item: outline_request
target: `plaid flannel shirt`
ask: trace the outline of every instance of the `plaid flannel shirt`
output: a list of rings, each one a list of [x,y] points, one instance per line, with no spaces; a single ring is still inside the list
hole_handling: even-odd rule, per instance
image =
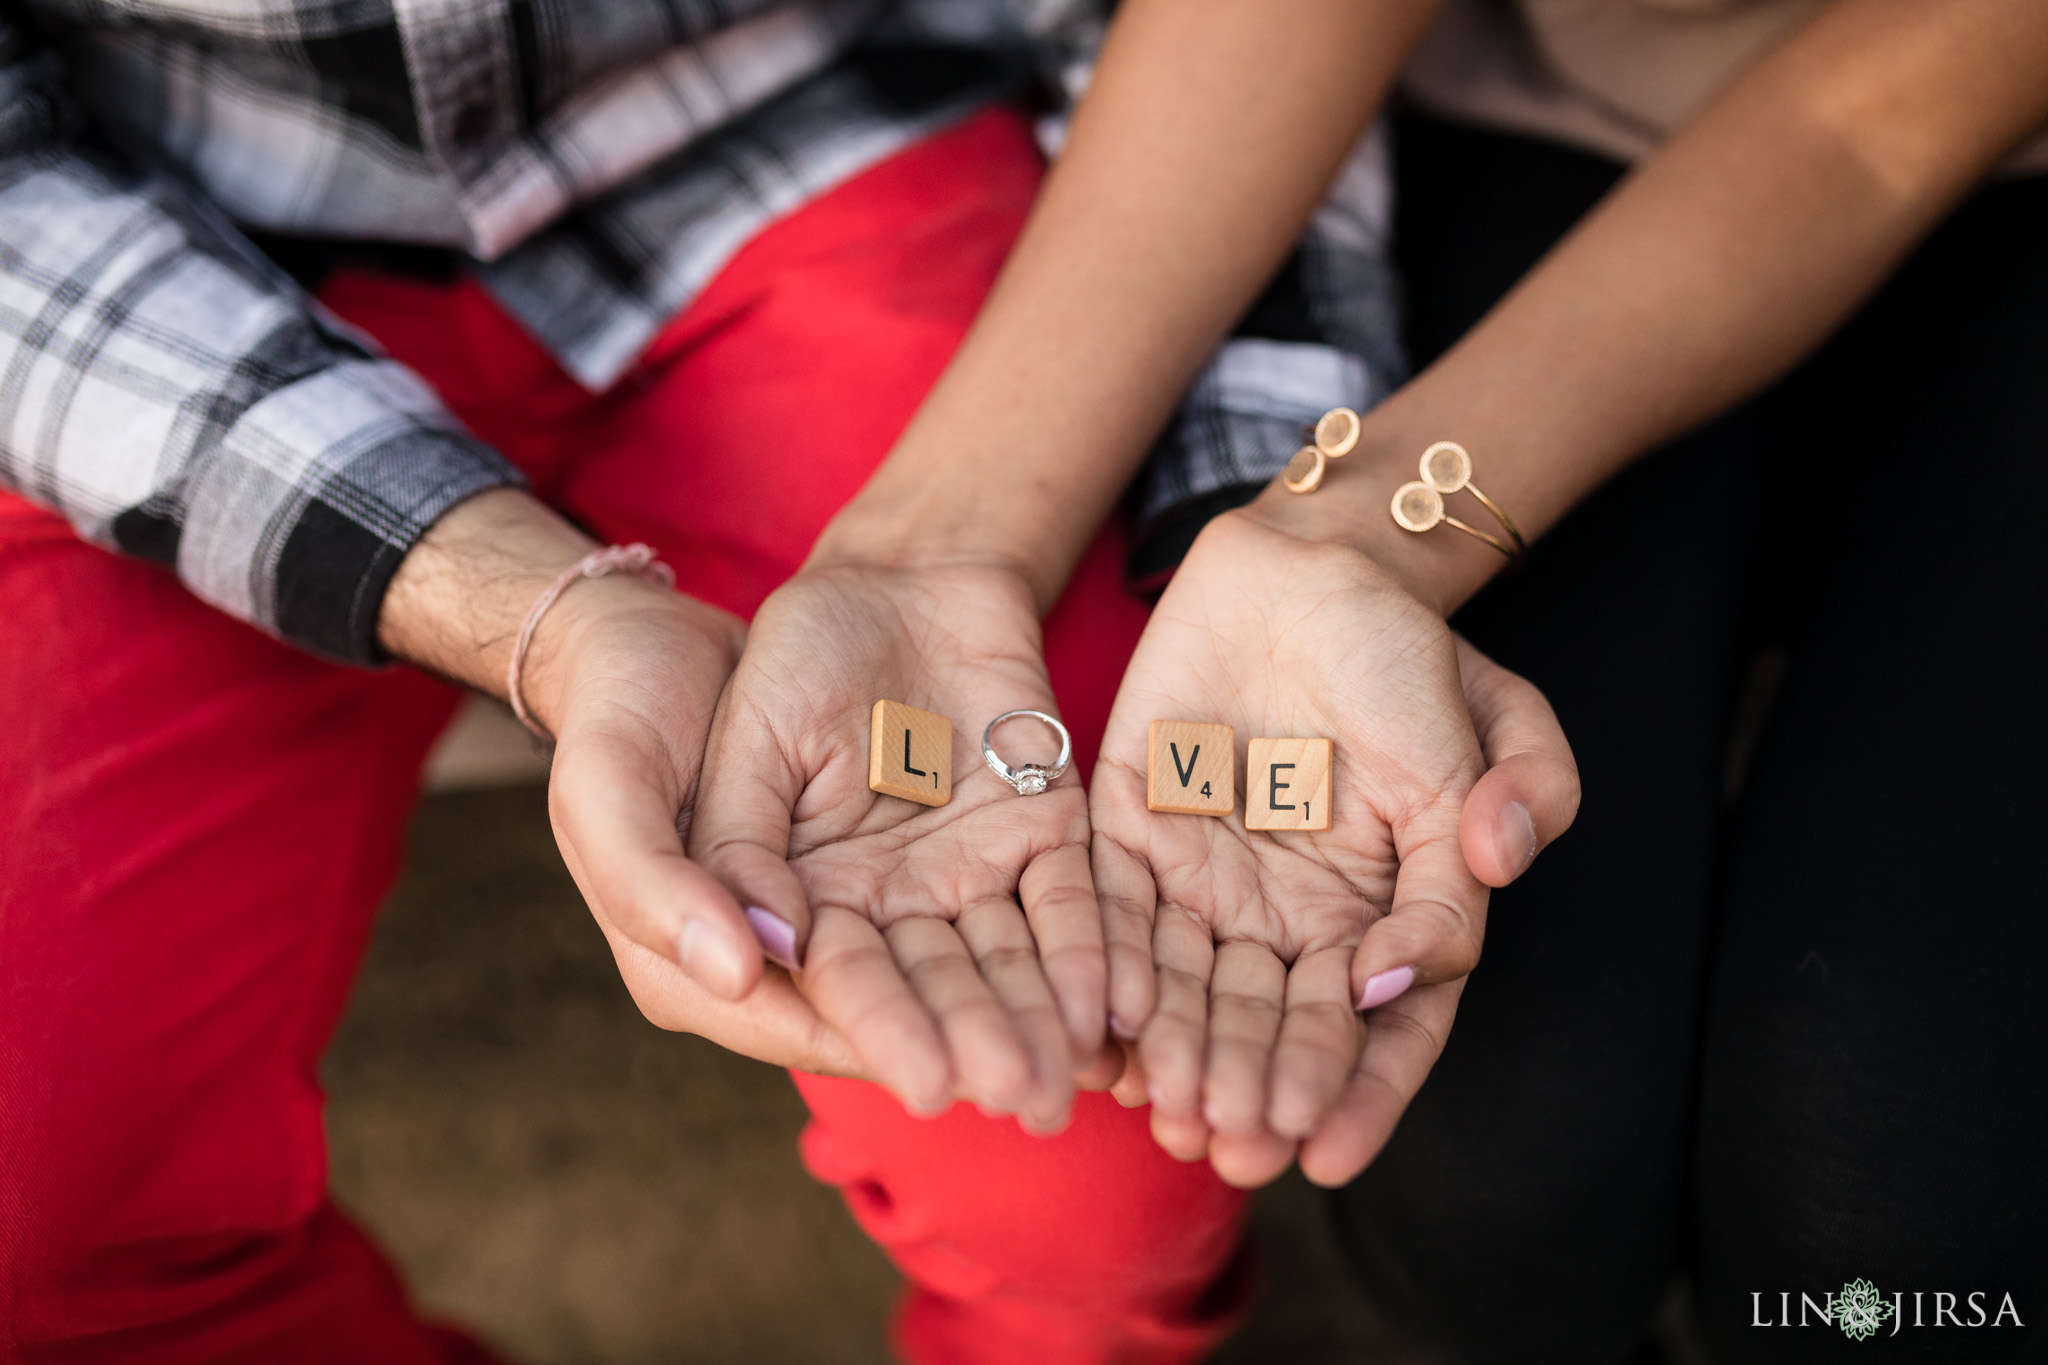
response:
[[[62,512],[90,541],[169,566],[203,599],[320,654],[375,663],[377,611],[396,564],[440,513],[479,490],[518,482],[517,471],[463,429],[422,381],[320,309],[244,232],[441,247],[457,255],[581,382],[600,390],[618,378],[656,334],[762,226],[934,130],[1049,74],[1052,92],[1081,86],[1103,23],[1094,0],[14,0],[0,0],[0,484]],[[1300,423],[1339,401],[1362,407],[1401,377],[1385,244],[1387,183],[1380,143],[1367,140],[1282,276],[1201,378],[1133,494],[1142,524],[1172,528],[1193,508],[1265,482],[1295,448]]]

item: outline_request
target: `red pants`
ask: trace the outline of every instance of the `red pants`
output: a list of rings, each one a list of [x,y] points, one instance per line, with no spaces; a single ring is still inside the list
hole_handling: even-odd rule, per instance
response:
[[[404,667],[373,675],[320,663],[202,606],[164,573],[83,545],[53,516],[0,494],[0,831],[0,1359],[420,1363],[483,1358],[457,1334],[421,1325],[377,1251],[328,1204],[317,1063],[344,1004],[375,910],[394,877],[423,758],[459,700],[452,688]],[[600,399],[581,391],[475,287],[346,275],[325,299],[426,375],[474,428],[526,469],[540,494],[609,539],[657,544],[689,592],[746,615],[796,568],[820,529],[874,469],[956,346],[1024,216],[1041,172],[1022,119],[996,112],[912,149],[763,233],[665,334],[631,378]],[[1239,1195],[1153,1147],[1142,1115],[1087,1095],[1068,1134],[1044,1141],[965,1109],[917,1122],[874,1086],[799,1077],[814,1114],[802,1152],[914,1281],[900,1335],[918,1362],[1158,1362],[1192,1360],[1214,1341],[1238,1297]],[[1144,613],[1119,587],[1117,544],[1107,535],[1091,551],[1045,630],[1051,675],[1086,766]]]

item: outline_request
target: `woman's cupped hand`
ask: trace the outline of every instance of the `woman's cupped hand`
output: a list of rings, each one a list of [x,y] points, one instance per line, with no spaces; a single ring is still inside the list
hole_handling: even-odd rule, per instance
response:
[[[1370,557],[1349,547],[1296,537],[1254,509],[1219,516],[1200,536],[1152,615],[1116,700],[1092,785],[1093,868],[1105,919],[1112,1024],[1129,1059],[1115,1092],[1126,1104],[1151,1103],[1154,1137],[1177,1158],[1208,1158],[1225,1179],[1245,1187],[1271,1181],[1297,1157],[1310,1179],[1329,1186],[1349,1181],[1378,1153],[1445,1045],[1465,979],[1480,959],[1490,888],[1511,882],[1572,819],[1579,799],[1575,767],[1554,715],[1536,688],[1483,657]],[[1148,729],[1159,719],[1229,724],[1236,734],[1235,772],[1243,776],[1250,738],[1324,738],[1333,741],[1330,823],[1325,831],[1248,830],[1242,796],[1227,817],[1152,812],[1147,806]]]
[[[1075,773],[1025,798],[985,766],[978,751],[982,728],[999,713],[1026,707],[1055,714],[1032,592],[1014,572],[987,564],[889,565],[837,557],[807,566],[762,606],[712,726],[689,844],[690,856],[733,894],[783,959],[803,997],[860,1060],[860,1069],[917,1113],[932,1114],[961,1098],[1047,1133],[1069,1116],[1076,1078],[1103,1048],[1105,976],[1101,920],[1090,878],[1087,798]],[[869,789],[870,715],[876,701],[890,700],[953,719],[952,791],[946,804],[931,807]],[[1019,733],[1017,761],[1054,756],[1022,752],[1036,737]]]

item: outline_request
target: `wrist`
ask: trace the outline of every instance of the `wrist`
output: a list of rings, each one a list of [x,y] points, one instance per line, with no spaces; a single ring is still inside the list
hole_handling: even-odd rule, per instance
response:
[[[635,651],[682,631],[695,633],[702,624],[693,617],[709,609],[657,582],[622,572],[598,578],[576,578],[539,620],[520,669],[520,694],[527,711],[549,735],[559,740],[571,722],[574,705],[591,669],[614,670],[619,652],[610,645],[616,639],[626,651]],[[506,691],[507,676],[501,673],[490,690],[496,695]]]
[[[1309,494],[1292,494],[1276,479],[1243,512],[1262,524],[1299,539],[1344,545],[1371,559],[1410,594],[1447,617],[1507,566],[1507,560],[1492,547],[1445,525],[1420,534],[1403,529],[1393,518],[1391,506],[1395,490],[1417,478],[1417,458],[1430,442],[1374,431],[1370,420],[1356,450],[1330,464],[1321,486]]]
[[[1016,532],[1016,517],[983,505],[973,494],[926,488],[899,495],[887,490],[866,491],[830,522],[805,562],[805,569],[861,567],[914,571],[975,570],[996,573],[1014,581],[1030,599],[1036,614],[1042,616],[1057,598],[1072,567],[1074,557],[1061,552],[1048,536],[1035,541]]]
[[[388,653],[503,699],[506,666],[521,623],[533,603],[562,571],[595,548],[595,543],[522,490],[498,489],[471,498],[448,510],[404,556],[379,609],[378,639]]]
[[[459,504],[444,515],[406,555],[380,608],[379,640],[392,655],[506,701],[508,672],[517,637],[534,606],[562,574],[600,546],[525,491],[493,490]],[[550,734],[561,735],[576,674],[586,657],[616,658],[618,651],[602,648],[607,638],[619,639],[628,648],[681,628],[694,641],[722,641],[728,654],[736,652],[739,626],[731,617],[631,573],[573,580],[540,618],[520,669],[520,692],[528,711]]]

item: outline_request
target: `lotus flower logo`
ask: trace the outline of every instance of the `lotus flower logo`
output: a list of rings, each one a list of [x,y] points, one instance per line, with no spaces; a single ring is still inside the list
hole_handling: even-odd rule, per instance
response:
[[[1882,1297],[1876,1287],[1868,1281],[1860,1278],[1847,1283],[1832,1304],[1836,1324],[1846,1336],[1859,1340],[1866,1340],[1878,1332],[1883,1324],[1894,1313],[1894,1305]]]

